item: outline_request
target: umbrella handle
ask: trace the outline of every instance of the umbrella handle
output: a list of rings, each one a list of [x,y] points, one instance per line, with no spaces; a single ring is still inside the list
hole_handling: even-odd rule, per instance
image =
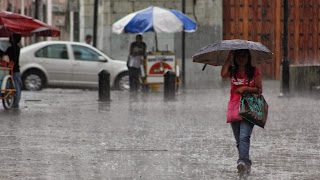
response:
[[[202,69],[202,71],[204,71],[207,65],[208,64],[205,64]]]

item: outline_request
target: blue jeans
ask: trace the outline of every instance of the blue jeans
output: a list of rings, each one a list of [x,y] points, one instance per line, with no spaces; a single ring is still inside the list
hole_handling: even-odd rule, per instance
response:
[[[15,86],[16,91],[15,93],[17,97],[15,100],[14,104],[12,105],[15,107],[19,106],[19,104],[21,96],[21,76],[20,72],[14,72],[13,75],[13,79]]]
[[[245,120],[241,120],[241,121],[232,122],[231,125],[237,145],[238,153],[239,151],[239,156],[238,163],[240,162],[244,162],[247,166],[251,166],[251,161],[249,158],[250,143],[250,139],[254,125],[251,123]]]

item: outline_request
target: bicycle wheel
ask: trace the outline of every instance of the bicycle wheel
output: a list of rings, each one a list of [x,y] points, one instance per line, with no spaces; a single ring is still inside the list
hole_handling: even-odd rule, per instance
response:
[[[11,92],[10,94],[10,91],[6,91],[2,93],[2,97],[5,99],[2,99],[2,101],[4,108],[8,110],[8,109],[12,108],[13,105],[15,100],[15,95]],[[2,82],[5,83],[6,83],[5,89],[14,89],[14,83],[12,77],[9,77],[6,82]],[[4,98],[5,97],[7,98]]]

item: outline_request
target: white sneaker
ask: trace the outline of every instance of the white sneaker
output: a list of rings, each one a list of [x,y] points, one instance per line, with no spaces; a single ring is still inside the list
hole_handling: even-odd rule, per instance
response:
[[[238,173],[243,174],[248,172],[247,167],[244,162],[239,162],[237,166],[238,172]]]

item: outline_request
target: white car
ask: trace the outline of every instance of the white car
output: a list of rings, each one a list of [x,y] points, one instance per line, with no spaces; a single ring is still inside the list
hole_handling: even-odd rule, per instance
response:
[[[126,62],[112,59],[94,47],[83,43],[60,41],[45,41],[37,43],[25,47],[21,49],[20,60],[20,68],[23,86],[24,89],[29,90],[40,90],[48,85],[51,86],[65,86],[63,85],[81,87],[98,87],[99,76],[98,75],[103,69],[110,73],[110,87],[119,90],[129,89],[129,83],[128,70],[126,64]]]

